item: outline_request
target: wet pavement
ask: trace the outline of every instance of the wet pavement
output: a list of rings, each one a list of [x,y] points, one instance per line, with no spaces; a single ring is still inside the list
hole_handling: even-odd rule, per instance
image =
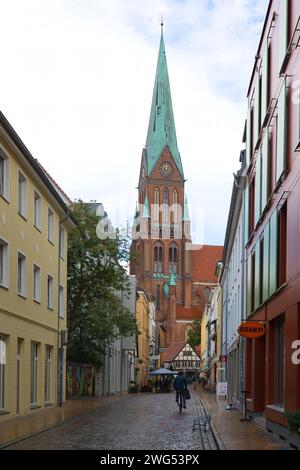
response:
[[[169,394],[149,394],[127,395],[121,397],[117,400],[107,402],[106,406],[86,413],[54,428],[21,441],[6,448],[11,449],[50,449],[64,450],[71,449],[122,450],[132,449],[137,450],[202,450],[204,446],[200,430],[196,429],[193,433],[193,422],[197,414],[196,404],[194,395],[187,403],[187,408],[180,416],[175,400],[175,393]]]
[[[200,392],[199,397],[204,404],[208,413],[211,417],[216,434],[221,436],[224,446],[228,450],[292,450],[289,445],[281,440],[276,436],[266,431],[265,427],[254,422],[241,422],[242,415],[240,411],[235,410],[227,411],[225,408],[227,403],[223,396],[217,399],[215,393]]]
[[[223,398],[217,400],[214,393],[200,393],[190,390],[192,399],[187,402],[187,409],[180,415],[175,400],[175,394],[149,394],[125,395],[92,400],[68,401],[63,407],[42,411],[27,417],[1,423],[0,430],[6,428],[6,442],[12,439],[13,433],[18,431],[17,439],[31,432],[36,434],[4,448],[11,450],[15,449],[24,450],[71,450],[75,449],[112,450],[202,450],[219,448],[223,450],[291,450],[288,445],[269,433],[260,425],[254,422],[240,422],[241,413],[237,411],[225,411],[226,402]],[[196,425],[203,421],[203,410],[212,418],[209,427]],[[44,427],[53,428],[40,432]]]

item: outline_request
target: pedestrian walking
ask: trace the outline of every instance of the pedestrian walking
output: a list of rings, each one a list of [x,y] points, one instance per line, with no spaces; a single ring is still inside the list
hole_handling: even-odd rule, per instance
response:
[[[180,371],[175,379],[174,384],[174,388],[176,391],[176,401],[177,405],[179,401],[179,396],[181,393],[183,406],[184,410],[186,407],[186,400],[185,393],[184,393],[187,388],[187,380],[182,371]]]

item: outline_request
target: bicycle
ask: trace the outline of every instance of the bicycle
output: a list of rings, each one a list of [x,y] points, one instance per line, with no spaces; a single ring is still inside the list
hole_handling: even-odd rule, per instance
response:
[[[182,414],[183,401],[183,397],[182,393],[183,393],[182,391],[178,391],[178,400],[179,414]]]

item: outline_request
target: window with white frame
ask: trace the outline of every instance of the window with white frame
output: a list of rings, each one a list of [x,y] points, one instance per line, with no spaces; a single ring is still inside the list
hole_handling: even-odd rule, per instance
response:
[[[62,318],[64,318],[64,290],[63,286],[59,286],[59,316]]]
[[[41,272],[40,267],[34,264],[33,269],[33,298],[35,301],[40,302],[41,298]]]
[[[48,240],[53,243],[54,237],[54,216],[53,212],[49,207],[48,210]]]
[[[41,228],[41,197],[35,190],[34,192],[34,226],[40,230]]]
[[[4,240],[0,239],[0,286],[4,287],[8,287],[8,244]]]
[[[19,252],[18,251],[18,255],[17,276],[17,293],[23,296],[26,296],[26,256]]]
[[[54,286],[53,285],[53,277],[50,275],[48,275],[47,278],[47,304],[48,308],[53,310],[54,306],[53,299],[54,299],[53,290]]]
[[[5,154],[0,150],[0,195],[5,198],[8,199],[8,195],[9,177],[9,166],[8,168],[9,161]]]
[[[26,217],[27,213],[27,181],[24,175],[20,172],[19,171],[18,184],[18,213],[24,217]]]
[[[38,344],[33,342],[31,344],[31,388],[30,401],[31,405],[36,405],[38,401]]]
[[[61,258],[64,258],[64,230],[62,226],[60,226],[59,229],[59,254]]]
[[[45,402],[50,402],[51,398],[51,367],[52,351],[52,347],[47,345],[46,344],[45,351],[45,397]]]
[[[0,334],[0,410],[4,410],[5,404],[5,376],[6,356],[6,347],[5,338],[4,336]]]

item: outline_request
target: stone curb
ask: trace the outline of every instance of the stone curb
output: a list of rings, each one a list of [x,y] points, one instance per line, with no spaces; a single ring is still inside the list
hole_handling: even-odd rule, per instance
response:
[[[227,450],[227,449],[217,428],[217,427],[214,422],[212,416],[211,418],[211,422],[210,424],[211,430],[218,446],[219,450]],[[207,414],[209,415],[205,402],[202,398],[199,398]]]

